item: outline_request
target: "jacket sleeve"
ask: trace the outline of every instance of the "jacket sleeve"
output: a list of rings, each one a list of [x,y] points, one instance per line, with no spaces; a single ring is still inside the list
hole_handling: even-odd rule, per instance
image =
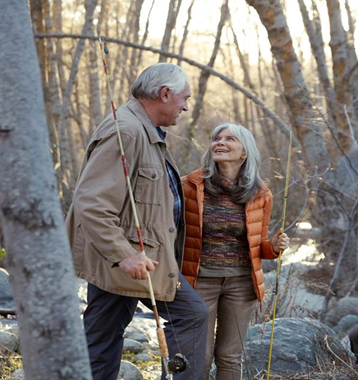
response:
[[[74,210],[80,222],[87,244],[96,252],[111,263],[116,263],[136,253],[124,235],[124,231],[120,226],[121,222],[120,216],[128,190],[125,177],[116,133],[112,133],[93,142],[87,154],[87,164],[79,179],[73,199]],[[122,133],[123,144],[126,148],[126,157],[129,163],[134,156],[135,138]]]
[[[268,229],[272,210],[273,204],[273,197],[271,192],[269,191],[268,195],[265,196],[264,211],[262,226],[260,250],[262,259],[275,259],[279,256],[273,251],[271,240],[268,240]]]

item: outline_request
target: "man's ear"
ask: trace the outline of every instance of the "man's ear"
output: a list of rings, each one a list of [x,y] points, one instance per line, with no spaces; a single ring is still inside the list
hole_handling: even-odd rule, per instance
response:
[[[167,103],[169,99],[168,94],[169,96],[169,91],[170,91],[169,87],[166,86],[162,88],[160,92],[160,96],[161,100],[165,103]]]

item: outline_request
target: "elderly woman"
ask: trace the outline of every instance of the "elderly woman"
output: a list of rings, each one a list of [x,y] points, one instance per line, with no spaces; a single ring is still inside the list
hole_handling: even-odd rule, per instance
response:
[[[267,236],[273,200],[271,192],[259,177],[260,157],[254,138],[250,131],[240,125],[227,123],[214,128],[209,146],[202,158],[203,167],[182,178],[185,196],[185,213],[187,228],[183,268],[183,273],[209,307],[209,323],[207,337],[207,348],[204,379],[208,379],[212,361],[214,357],[217,368],[216,380],[240,379],[241,357],[246,334],[255,305],[258,301],[261,305],[264,295],[264,282],[261,259],[276,259],[280,250],[288,248],[289,238],[279,230],[270,241]]]

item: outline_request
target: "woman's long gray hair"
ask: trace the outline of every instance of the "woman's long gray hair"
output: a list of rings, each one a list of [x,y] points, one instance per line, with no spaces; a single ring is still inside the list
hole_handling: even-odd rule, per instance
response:
[[[261,163],[260,154],[257,148],[255,140],[251,132],[240,124],[225,123],[218,126],[212,131],[210,143],[201,160],[204,171],[203,179],[205,177],[205,189],[211,193],[216,194],[220,194],[222,191],[219,168],[217,164],[213,161],[210,148],[212,143],[223,129],[229,129],[232,134],[237,137],[244,147],[245,157],[240,169],[237,180],[239,185],[237,191],[233,194],[237,195],[237,201],[241,203],[245,203],[257,193],[257,191],[262,189],[259,171]]]

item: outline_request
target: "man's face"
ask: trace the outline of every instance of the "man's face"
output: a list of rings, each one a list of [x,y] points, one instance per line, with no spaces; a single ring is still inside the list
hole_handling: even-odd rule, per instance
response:
[[[168,88],[164,96],[164,100],[163,109],[161,117],[161,121],[160,126],[166,127],[177,124],[179,116],[182,111],[188,111],[189,107],[188,106],[188,100],[191,96],[190,86],[187,82],[184,88],[179,94],[175,94]]]

